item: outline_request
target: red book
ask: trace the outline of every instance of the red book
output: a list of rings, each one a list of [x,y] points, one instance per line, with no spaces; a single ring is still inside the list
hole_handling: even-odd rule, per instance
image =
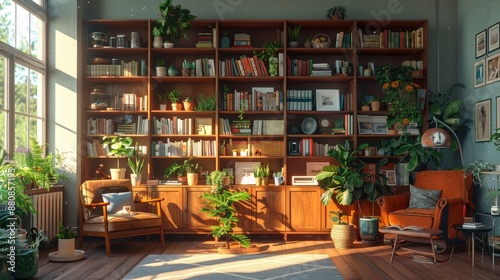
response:
[[[255,66],[254,70],[257,71],[257,76],[263,76],[263,73],[260,65],[259,64],[259,58],[257,56],[253,56],[252,58],[253,64],[252,63],[253,67],[255,64]]]
[[[269,74],[267,70],[266,66],[263,60],[259,59],[259,63],[261,66],[262,70],[264,74],[263,76],[269,76]]]

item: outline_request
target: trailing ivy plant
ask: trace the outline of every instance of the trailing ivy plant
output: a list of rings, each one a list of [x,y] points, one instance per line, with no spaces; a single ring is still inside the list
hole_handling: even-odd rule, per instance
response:
[[[250,196],[248,192],[242,191],[230,191],[225,187],[223,182],[227,176],[227,171],[212,171],[209,176],[209,180],[212,184],[211,192],[206,192],[200,197],[206,201],[207,207],[202,208],[201,212],[207,213],[209,216],[218,218],[219,225],[210,226],[212,230],[211,235],[218,238],[225,238],[226,240],[225,244],[228,249],[230,249],[230,241],[232,240],[236,241],[246,248],[250,247],[250,239],[245,235],[233,233],[233,228],[239,221],[237,217],[237,212],[233,205],[235,202],[242,201],[246,201],[250,200]]]

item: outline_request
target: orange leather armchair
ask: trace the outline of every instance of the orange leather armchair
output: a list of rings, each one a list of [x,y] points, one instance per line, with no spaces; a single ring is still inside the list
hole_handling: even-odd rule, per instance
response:
[[[130,180],[91,180],[83,183],[80,187],[80,199],[82,208],[80,214],[80,223],[79,246],[82,247],[84,236],[102,237],[105,239],[106,255],[110,255],[110,239],[145,235],[156,234],[160,235],[162,250],[165,248],[162,221],[162,214],[160,206],[160,202],[163,198],[144,200],[137,197],[133,198],[132,194],[128,193],[132,191]],[[153,207],[155,213],[143,212],[134,212],[134,215],[116,213],[116,209],[110,213],[108,207],[113,204],[113,201],[104,201],[103,195],[107,198],[115,194],[129,195],[130,201],[125,203],[130,206],[136,203],[150,203]]]
[[[410,195],[381,196],[377,200],[381,210],[381,221],[386,226],[393,225],[408,226],[412,225],[432,229],[439,229],[441,224],[441,219],[447,219],[442,222],[446,225],[446,229],[442,228],[449,239],[455,238],[455,231],[452,225],[456,224],[460,224],[464,222],[465,211],[466,205],[470,203],[472,195],[472,177],[470,174],[464,177],[464,170],[447,170],[443,171],[422,171],[417,173],[414,186],[418,188],[430,190],[442,190],[440,199],[438,200],[434,209],[409,208]],[[448,214],[443,216],[444,211]]]

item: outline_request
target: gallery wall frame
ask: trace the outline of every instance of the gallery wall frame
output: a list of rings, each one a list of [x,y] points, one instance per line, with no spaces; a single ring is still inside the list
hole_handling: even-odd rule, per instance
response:
[[[475,103],[475,142],[483,142],[490,141],[491,131],[491,99],[483,100]]]
[[[485,64],[486,71],[485,76],[486,74],[486,84],[489,84],[500,80],[500,53],[487,57],[486,60],[486,66]]]
[[[475,35],[475,57],[478,58],[486,54],[486,30],[483,30],[481,31]]]
[[[500,27],[500,23],[496,23],[494,24],[488,28],[487,38],[487,47],[488,53],[490,53],[500,48],[500,44],[499,40],[500,35],[499,31]]]
[[[485,85],[486,80],[485,77],[485,61],[486,60],[482,59],[481,60],[475,63],[474,64],[474,88],[477,88]]]

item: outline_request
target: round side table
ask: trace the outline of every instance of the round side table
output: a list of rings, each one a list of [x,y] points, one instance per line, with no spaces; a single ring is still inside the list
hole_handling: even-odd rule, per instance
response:
[[[470,247],[467,248],[471,254],[472,260],[472,267],[474,267],[475,262],[474,258],[475,244],[475,235],[479,233],[479,238],[482,243],[482,251],[484,251],[485,246],[489,255],[491,254],[489,249],[488,232],[494,228],[487,226],[483,226],[475,228],[470,228],[466,227],[464,228],[462,224],[456,224],[452,226],[456,231],[456,235],[453,244],[449,260],[451,261],[454,250],[455,244],[458,237],[458,232],[462,232],[467,242],[471,243]]]

